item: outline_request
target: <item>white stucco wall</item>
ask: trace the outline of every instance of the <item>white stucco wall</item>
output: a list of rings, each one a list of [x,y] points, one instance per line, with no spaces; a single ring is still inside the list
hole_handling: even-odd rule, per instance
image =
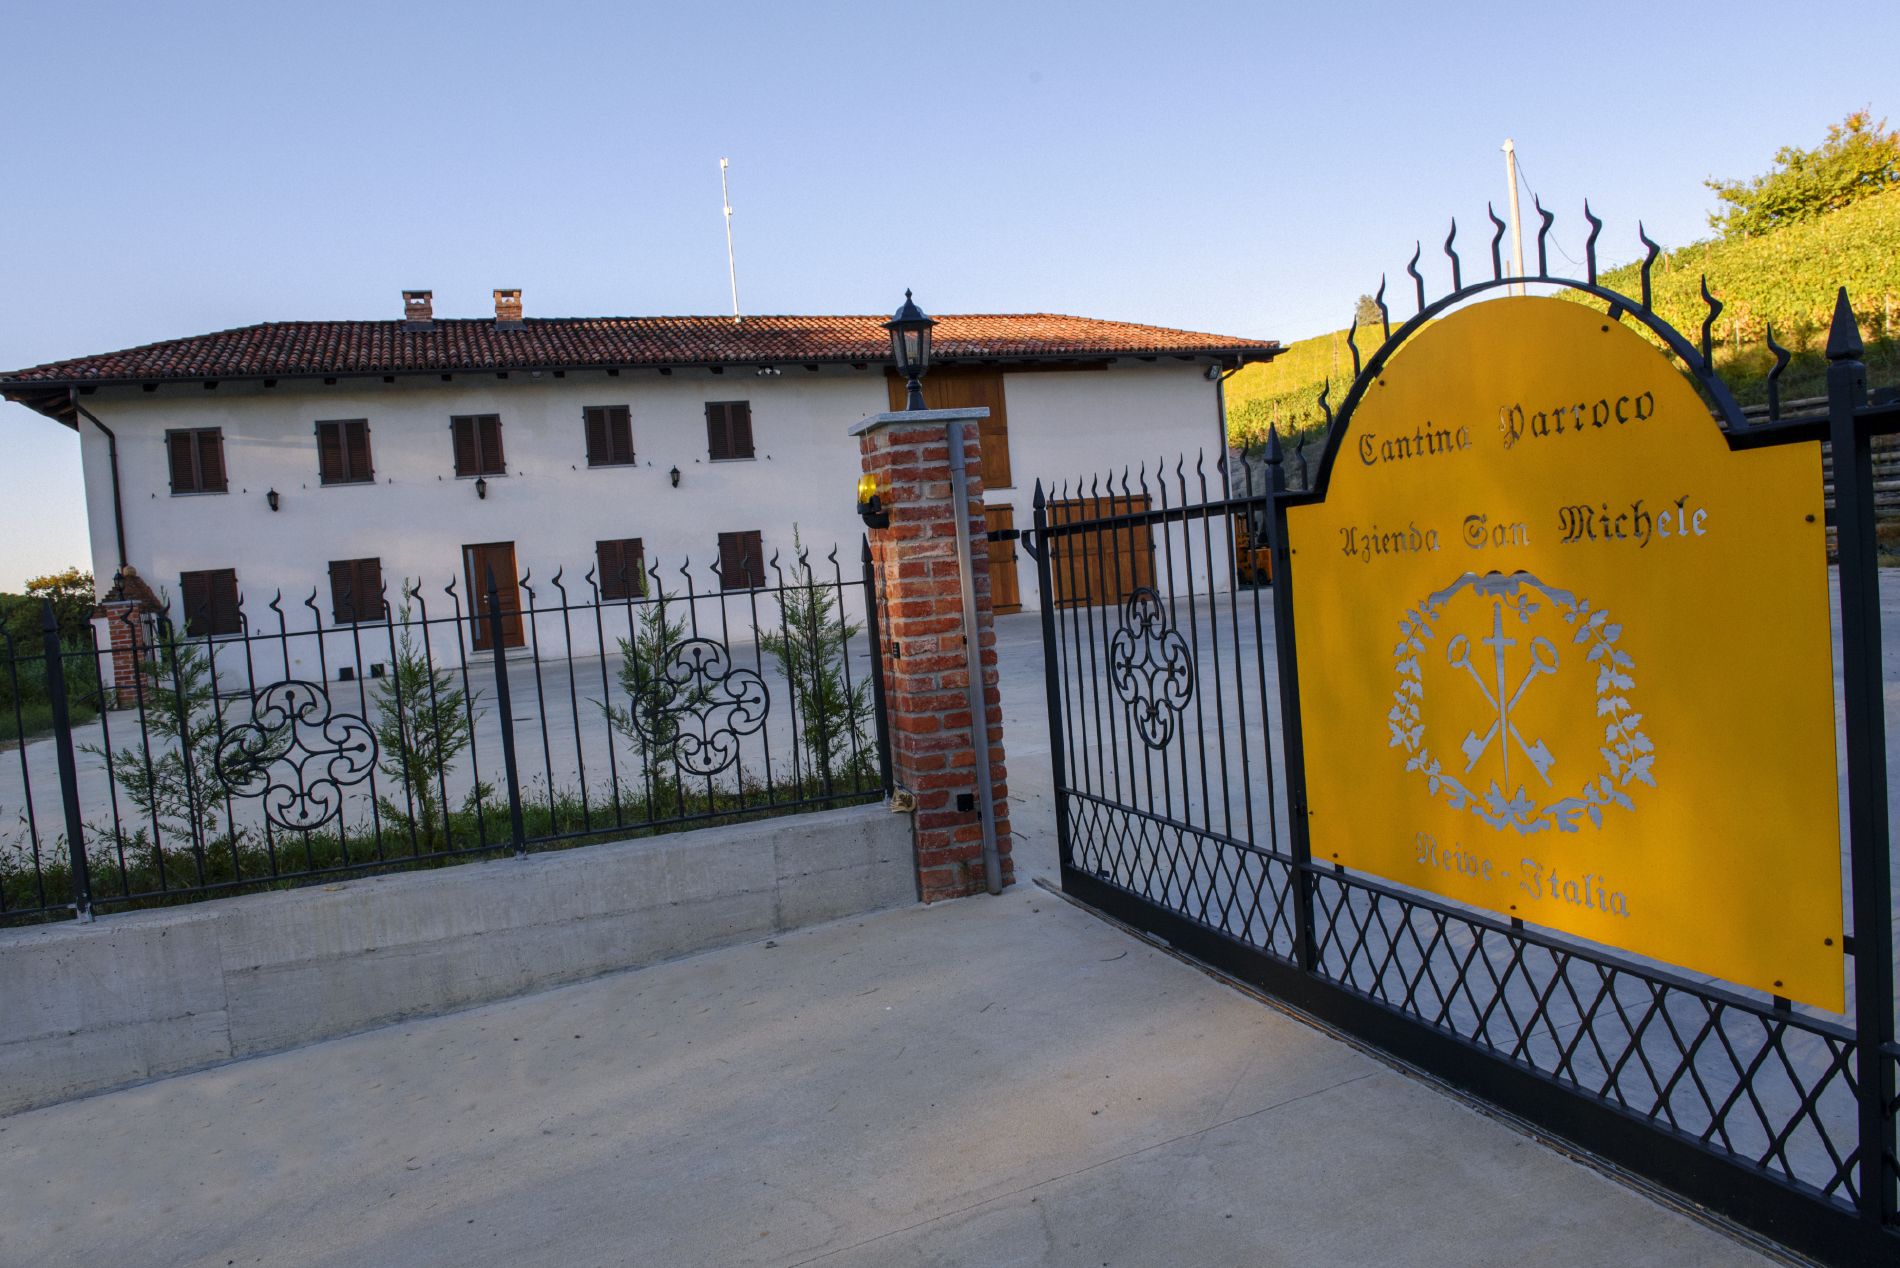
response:
[[[817,559],[836,545],[847,577],[857,574],[861,525],[852,508],[859,459],[848,426],[889,406],[883,374],[877,368],[790,368],[771,378],[747,370],[605,373],[440,379],[244,384],[101,390],[83,403],[117,433],[129,560],[156,589],[175,598],[183,570],[235,567],[254,627],[265,602],[281,587],[286,610],[300,617],[313,586],[328,621],[328,561],[377,555],[393,596],[398,578],[421,578],[429,597],[460,576],[463,545],[513,541],[518,565],[539,586],[562,568],[572,601],[584,601],[597,539],[637,537],[670,578],[690,559],[698,588],[716,587],[710,570],[720,531],[760,530],[767,550],[790,554],[794,524]],[[1199,364],[1122,364],[1100,371],[1011,373],[1005,380],[1015,487],[990,492],[989,501],[1013,505],[1017,527],[1028,527],[1033,481],[1058,479],[1208,450],[1210,487],[1218,496],[1216,394]],[[231,491],[222,495],[170,495],[163,437],[169,427],[222,427]],[[368,418],[376,483],[324,487],[318,480],[314,425],[319,419]],[[489,479],[486,500],[453,472],[449,418],[464,413],[500,413],[508,474]],[[92,548],[104,586],[116,559],[106,437],[81,423]],[[638,467],[587,468],[581,411],[584,405],[630,405]],[[716,464],[706,458],[705,401],[750,400],[757,458]],[[1039,604],[1032,561],[1020,554],[1020,590],[1026,608]],[[269,511],[264,493],[280,493],[281,511]],[[676,464],[683,475],[676,490],[667,475]]]
[[[1183,459],[1188,503],[1204,499],[1195,463],[1205,454],[1206,499],[1222,497],[1221,474],[1215,465],[1224,452],[1224,433],[1215,385],[1204,377],[1205,366],[1170,363],[1115,365],[1103,371],[1006,373],[1004,383],[1009,422],[1013,488],[986,492],[986,505],[1010,504],[1017,529],[1031,526],[1034,485],[1039,478],[1051,500],[1065,483],[1072,490],[1114,477],[1113,492],[1119,497],[1125,475],[1129,492],[1139,494],[1144,465],[1153,508],[1164,505],[1155,468],[1166,463],[1167,506],[1182,506],[1181,484],[1174,467]],[[1156,581],[1185,593],[1191,576],[1196,593],[1207,594],[1209,585],[1228,590],[1230,545],[1219,530],[1206,541],[1196,520],[1191,544],[1180,524],[1154,534]],[[1020,590],[1026,610],[1040,606],[1033,560],[1018,551]]]

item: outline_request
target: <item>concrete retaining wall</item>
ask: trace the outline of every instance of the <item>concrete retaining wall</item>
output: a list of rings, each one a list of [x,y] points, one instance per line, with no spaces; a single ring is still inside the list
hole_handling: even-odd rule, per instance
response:
[[[95,922],[0,931],[0,1115],[235,1058],[276,1051],[410,1017],[442,1012],[916,899],[909,819],[879,805],[761,821],[622,843],[104,917]]]

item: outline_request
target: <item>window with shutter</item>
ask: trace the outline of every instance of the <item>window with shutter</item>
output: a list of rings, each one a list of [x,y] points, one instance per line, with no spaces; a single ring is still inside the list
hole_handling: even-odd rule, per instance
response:
[[[316,425],[321,483],[325,485],[348,483],[364,483],[373,481],[373,466],[370,458],[367,420],[320,421]]]
[[[498,415],[452,416],[451,423],[456,476],[461,477],[504,475],[506,471],[501,438],[501,421]]]
[[[172,494],[223,493],[229,491],[223,457],[221,428],[167,430],[165,437]]]
[[[353,560],[331,561],[329,567],[332,595],[333,618],[339,625],[385,620],[387,613],[387,601],[384,595],[380,559],[375,557]]]
[[[749,401],[728,401],[724,402],[708,402],[706,407],[709,458],[715,461],[750,459],[755,457]]]
[[[638,538],[597,541],[597,579],[600,598],[604,601],[614,601],[645,597],[645,582],[643,540]]]
[[[758,588],[765,586],[765,563],[760,530],[719,533],[719,549],[721,584],[723,590]]]
[[[629,406],[585,407],[584,414],[588,466],[631,465],[635,460]]]
[[[242,623],[235,569],[222,569],[185,572],[180,575],[180,595],[187,637],[197,637],[233,635],[241,632]]]

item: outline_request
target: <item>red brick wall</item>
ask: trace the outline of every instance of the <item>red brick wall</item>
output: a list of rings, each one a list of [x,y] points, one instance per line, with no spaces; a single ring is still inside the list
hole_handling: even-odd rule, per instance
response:
[[[896,421],[872,428],[860,437],[862,469],[876,477],[892,522],[870,534],[881,605],[894,780],[915,795],[914,839],[921,894],[927,902],[986,890],[979,813],[957,809],[959,793],[977,797],[976,752],[971,740],[965,639],[946,423]],[[962,423],[971,512],[978,639],[981,657],[994,816],[1002,884],[1013,881],[1001,709],[982,503],[980,438],[974,420]]]
[[[104,619],[110,642],[113,691],[118,708],[134,707],[139,699],[138,678],[142,662],[151,655],[143,605],[132,601],[117,602],[110,601],[99,604],[94,615]],[[146,688],[148,694],[152,685],[148,682]]]

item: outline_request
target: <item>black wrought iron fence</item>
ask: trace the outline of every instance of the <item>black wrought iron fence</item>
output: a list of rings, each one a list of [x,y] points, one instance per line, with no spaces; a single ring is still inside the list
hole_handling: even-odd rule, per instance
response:
[[[119,611],[81,641],[60,635],[48,607],[37,646],[5,641],[0,677],[17,742],[0,760],[0,923],[40,920],[592,842],[859,803],[884,796],[890,782],[871,569],[848,576],[835,551],[765,560],[762,584],[728,588],[717,563],[705,574],[652,561],[620,577],[485,577],[486,594],[416,581],[358,596],[341,585],[331,598],[237,600],[235,632],[219,635],[216,611]],[[759,579],[757,560],[741,560],[743,580]]]
[[[1488,1099],[1642,1167],[1718,1206],[1757,1205],[1752,1220],[1804,1245],[1892,1245],[1867,1233],[1900,1218],[1892,1146],[1900,1101],[1866,1086],[1864,1047],[1872,1033],[1891,1087],[1900,1049],[1882,1039],[1888,1006],[1854,1004],[1846,1019],[1524,924],[1301,854],[1277,751],[1294,761],[1299,729],[1285,723],[1282,685],[1289,601],[1252,557],[1287,491],[1283,454],[1224,462],[1178,462],[1035,489],[1034,529],[1027,536],[1041,584],[1058,845],[1066,890]],[[1856,944],[1856,970],[1892,966],[1884,922],[1867,921],[1878,932]],[[1861,869],[1853,877],[1886,904],[1892,877]],[[1865,1162],[1870,1143],[1886,1161]]]

